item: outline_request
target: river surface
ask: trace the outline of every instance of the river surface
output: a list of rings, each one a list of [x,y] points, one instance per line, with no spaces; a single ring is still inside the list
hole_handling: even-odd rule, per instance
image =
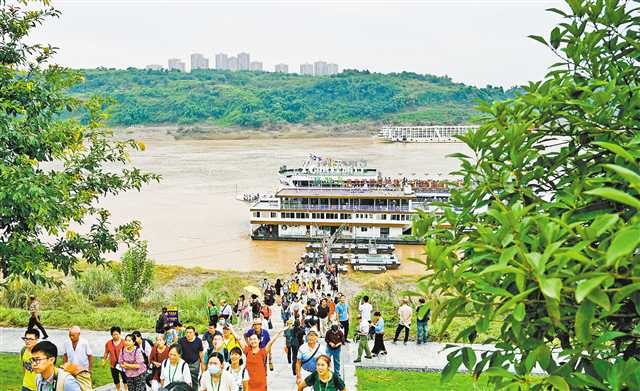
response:
[[[249,204],[236,200],[236,195],[248,192],[272,193],[278,185],[277,169],[282,165],[298,166],[312,153],[337,159],[366,159],[370,167],[378,168],[384,176],[445,176],[458,167],[458,160],[444,157],[453,152],[468,152],[463,144],[415,144],[383,143],[372,138],[350,138],[178,141],[168,137],[142,137],[147,149],[132,155],[133,164],[144,171],[151,171],[162,175],[162,182],[146,185],[140,192],[132,191],[104,200],[103,204],[111,210],[114,222],[120,223],[134,219],[141,220],[143,227],[143,238],[148,241],[150,256],[158,263],[229,270],[283,272],[290,271],[304,251],[304,243],[284,242],[252,241],[249,236]],[[423,270],[421,265],[406,260],[410,257],[422,257],[424,246],[403,245],[395,247],[402,264],[396,273],[415,274]]]

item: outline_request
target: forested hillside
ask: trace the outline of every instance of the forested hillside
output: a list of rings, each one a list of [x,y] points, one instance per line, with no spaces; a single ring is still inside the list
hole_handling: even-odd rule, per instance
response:
[[[413,124],[441,124],[464,123],[474,113],[473,106],[476,99],[493,100],[505,98],[512,95],[512,91],[505,91],[499,87],[478,88],[452,82],[450,78],[411,73],[381,74],[358,71],[345,71],[335,76],[317,77],[265,72],[238,72],[211,70],[199,70],[190,73],[131,69],[124,70],[107,69],[81,70],[86,80],[72,89],[73,93],[83,96],[97,94],[110,96],[117,101],[111,110],[111,125],[134,125],[206,123],[225,126],[232,125],[255,128],[280,124],[347,123],[369,120]]]

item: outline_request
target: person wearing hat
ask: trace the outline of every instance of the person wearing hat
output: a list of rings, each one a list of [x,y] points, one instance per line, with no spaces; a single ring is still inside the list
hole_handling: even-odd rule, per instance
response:
[[[318,341],[318,333],[315,328],[311,328],[307,333],[307,342],[300,347],[298,351],[296,365],[296,383],[299,384],[308,376],[316,370],[316,359],[321,355],[326,355],[326,349],[323,344]]]
[[[241,348],[240,344],[231,331],[230,324],[225,322],[222,333],[223,335],[223,343],[225,348],[230,352],[236,347]]]
[[[331,325],[325,336],[325,341],[327,345],[327,353],[331,358],[334,365],[334,370],[336,373],[340,373],[340,360],[341,348],[345,340],[344,333],[340,329],[338,322],[334,320]]]
[[[244,336],[247,343],[250,337],[255,334],[259,339],[259,345],[260,349],[264,349],[269,342],[271,338],[269,332],[263,328],[263,321],[259,318],[254,318],[252,324],[252,328],[247,331]],[[271,354],[268,355],[269,368],[272,372],[274,370],[272,358]]]

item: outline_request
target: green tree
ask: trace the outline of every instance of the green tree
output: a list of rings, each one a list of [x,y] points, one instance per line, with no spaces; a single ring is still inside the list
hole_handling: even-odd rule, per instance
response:
[[[56,17],[60,14],[46,1],[33,5],[26,1],[19,2],[0,0],[0,133],[0,280],[23,277],[37,283],[54,283],[50,270],[77,275],[76,264],[82,259],[95,264],[104,263],[103,253],[116,251],[119,241],[134,240],[141,226],[135,221],[113,228],[109,220],[109,211],[96,205],[101,197],[140,187],[159,176],[142,172],[129,166],[129,151],[143,148],[143,144],[132,141],[111,141],[111,132],[103,127],[105,99],[93,98],[83,101],[71,97],[64,91],[83,80],[79,74],[47,63],[56,50],[50,46],[27,44],[29,32],[48,18]],[[84,125],[73,119],[62,120],[63,113],[85,111],[87,120]],[[71,231],[71,225],[89,226],[85,233]]]
[[[551,31],[549,38],[531,36],[551,49],[560,59],[541,82],[531,82],[516,99],[479,106],[484,115],[480,130],[461,138],[474,153],[470,156],[455,154],[462,164],[457,173],[462,181],[440,218],[423,213],[414,225],[414,233],[426,239],[426,268],[433,271],[418,285],[439,300],[433,315],[450,321],[456,317],[472,317],[478,321],[458,335],[456,340],[470,342],[486,331],[492,322],[500,322],[501,334],[493,340],[498,350],[477,356],[467,347],[452,352],[442,378],[448,380],[462,364],[477,377],[484,373],[497,389],[640,390],[640,226],[640,148],[639,39],[640,13],[633,2],[612,0],[568,0],[566,10],[550,9],[564,20]],[[546,376],[530,376],[536,364],[546,372]]]
[[[152,287],[154,267],[154,262],[148,258],[146,241],[138,241],[133,244],[121,258],[121,264],[117,270],[117,279],[120,286],[120,290],[124,298],[132,304],[137,304]]]

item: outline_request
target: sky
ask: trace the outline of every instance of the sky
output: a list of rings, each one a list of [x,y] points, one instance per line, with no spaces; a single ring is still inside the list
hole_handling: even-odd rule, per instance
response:
[[[358,69],[384,73],[405,71],[449,76],[455,81],[477,86],[493,85],[507,88],[542,78],[555,57],[548,49],[526,37],[531,34],[546,36],[559,21],[558,16],[544,10],[550,7],[563,7],[562,1],[492,0],[337,1],[333,0],[261,1],[169,0],[165,1],[137,0],[52,0],[52,4],[63,13],[59,19],[51,19],[31,35],[34,41],[51,44],[60,48],[53,62],[74,68],[112,67],[116,68],[143,67],[149,64],[167,65],[167,59],[177,57],[188,63],[190,53],[202,53],[213,63],[214,54],[221,52],[234,55],[240,52],[250,52],[252,61],[262,61],[266,70],[272,70],[276,63],[287,63],[290,71],[299,71],[299,64],[321,60],[338,64],[341,69]]]

